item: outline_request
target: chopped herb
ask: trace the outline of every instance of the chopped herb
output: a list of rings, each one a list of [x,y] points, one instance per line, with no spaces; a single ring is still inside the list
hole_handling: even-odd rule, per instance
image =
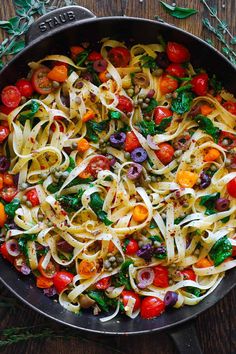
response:
[[[174,224],[176,225],[181,224],[179,223],[185,219],[186,215],[183,216],[179,217],[175,219],[174,220]]]
[[[194,9],[190,8],[179,7],[177,6],[173,6],[162,1],[160,1],[160,2],[162,6],[166,11],[168,13],[173,17],[180,19],[184,19],[193,15],[197,13],[198,13],[198,11]]]
[[[159,242],[163,242],[162,238],[158,235],[153,235],[148,238],[151,240],[152,240],[152,242],[158,241]]]
[[[167,127],[168,127],[172,120],[172,117],[167,117],[169,118],[164,118],[158,126],[154,121],[147,121],[143,120],[137,125],[140,130],[141,134],[147,137],[147,135],[152,135],[163,133]]]
[[[180,86],[179,88],[174,91],[178,93],[185,91],[186,91],[192,88],[192,85],[191,84],[187,84],[187,85]]]
[[[109,111],[108,113],[108,117],[111,119],[116,119],[117,120],[121,118],[121,113],[117,111]]]
[[[225,236],[216,241],[216,242],[212,248],[209,253],[210,258],[214,261],[214,265],[217,266],[221,264],[224,260],[232,255],[232,246],[227,236]]]
[[[123,252],[126,252],[127,247],[130,242],[130,239],[126,239],[123,244],[122,248]]]
[[[226,216],[228,217],[225,217],[220,220],[222,223],[226,223],[230,220],[230,216]]]
[[[185,90],[180,92],[179,92],[178,96],[172,100],[171,110],[177,113],[182,114],[189,111],[191,109],[191,105],[193,100],[193,93]]]
[[[84,192],[84,190],[80,189],[77,194],[69,195],[64,195],[59,198],[58,199],[58,200],[63,208],[64,209],[68,212],[73,212],[79,210],[80,207],[82,206],[81,201],[82,196]]]
[[[104,131],[107,127],[108,125],[109,119],[101,122],[96,122],[91,120],[87,122],[86,121],[87,132],[86,137],[91,141],[96,143],[99,141],[99,137],[97,133],[95,132],[100,132]]]
[[[70,161],[68,168],[66,170],[67,172],[71,172],[76,166],[74,159],[71,157],[69,157],[69,161]]]
[[[93,181],[92,180],[91,178],[82,179],[84,178],[75,177],[67,186],[67,188],[71,188],[70,187],[82,184],[87,184]],[[61,178],[58,183],[53,183],[49,185],[48,185],[47,189],[50,193],[54,194],[59,191],[62,186],[64,182],[63,178],[62,180]]]
[[[214,126],[213,122],[208,118],[202,115],[197,115],[194,119],[198,124],[200,129],[201,129],[211,136],[212,136],[215,142],[218,142],[219,137],[220,133],[220,129],[219,128]]]
[[[90,198],[90,202],[89,204],[92,209],[100,220],[107,226],[112,225],[110,224],[114,223],[107,218],[107,214],[103,209],[102,211],[104,202],[101,198],[99,194],[100,193],[94,192],[96,193],[91,194]]]

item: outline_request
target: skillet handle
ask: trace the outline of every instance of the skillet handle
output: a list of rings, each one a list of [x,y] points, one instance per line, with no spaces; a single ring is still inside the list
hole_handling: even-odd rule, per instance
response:
[[[180,354],[203,354],[198,338],[196,331],[195,324],[194,322],[187,322],[186,324],[179,326],[181,327],[176,327],[168,331],[168,333],[173,340]]]
[[[51,33],[55,31],[62,26],[64,28],[68,26],[73,22],[96,17],[91,11],[83,7],[79,6],[68,6],[66,7],[58,8],[42,16],[33,23],[31,25],[26,35],[26,44],[28,44],[36,39],[40,37],[44,37],[46,33]]]

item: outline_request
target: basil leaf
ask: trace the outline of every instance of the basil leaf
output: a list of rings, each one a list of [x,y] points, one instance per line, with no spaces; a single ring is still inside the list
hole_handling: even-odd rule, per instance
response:
[[[87,184],[91,182],[93,180],[90,178],[84,179],[77,177],[76,176],[67,186],[67,188],[81,184]],[[47,189],[50,193],[54,194],[59,191],[62,186],[64,182],[64,180],[59,180],[59,182],[48,185]]]
[[[174,224],[177,225],[182,221],[185,219],[186,215],[184,216],[179,217],[175,219],[174,220]]]
[[[5,205],[4,208],[6,213],[9,217],[14,218],[16,210],[19,208],[20,204],[20,200],[16,198],[14,198],[11,202]]]
[[[194,9],[190,8],[186,8],[174,6],[168,4],[162,1],[160,1],[160,2],[162,6],[166,11],[168,13],[173,17],[180,19],[184,19],[193,15],[197,13],[198,11]]]
[[[86,122],[87,132],[86,137],[93,142],[97,143],[99,141],[99,137],[96,132],[101,132],[105,130],[107,128],[109,120],[105,120],[99,123],[91,120],[91,121]]]
[[[76,167],[74,159],[70,156],[69,159],[70,162],[68,168],[65,170],[68,172],[70,172]]]
[[[229,216],[222,218],[220,221],[223,223],[227,223],[229,221],[230,217],[231,216]]]
[[[179,93],[183,91],[186,91],[192,88],[192,85],[191,84],[187,84],[187,85],[180,86],[179,88],[174,91],[178,93]]]
[[[212,136],[215,142],[218,142],[219,137],[220,133],[220,129],[219,128],[214,126],[213,122],[208,118],[202,115],[197,115],[194,119],[198,124],[200,129],[201,129],[211,136]]]
[[[157,241],[159,242],[163,242],[162,238],[158,235],[154,235],[152,236],[151,236],[148,238],[154,242]]]
[[[100,220],[107,226],[108,226],[114,223],[107,218],[107,213],[103,210],[103,205],[104,201],[101,198],[99,194],[99,193],[96,192],[90,195],[90,201],[89,205],[95,213]]]
[[[227,237],[228,236],[225,236],[216,241],[216,242],[212,248],[211,249],[209,253],[210,258],[214,261],[214,265],[217,266],[221,264],[224,260],[232,255],[232,246],[230,242]]]
[[[24,124],[27,119],[30,119],[34,117],[34,116],[38,111],[40,106],[38,102],[34,100],[32,100],[32,102],[24,107],[28,109],[26,112],[22,113],[20,113],[19,122],[20,120],[21,124]]]
[[[150,113],[154,108],[158,106],[158,102],[153,98],[151,98],[149,103],[148,106],[149,107],[144,108],[143,111],[145,113]]]
[[[192,92],[186,91],[182,91],[180,92],[179,92],[178,96],[172,100],[171,110],[177,113],[182,114],[189,111],[190,110],[193,99],[193,95]]]

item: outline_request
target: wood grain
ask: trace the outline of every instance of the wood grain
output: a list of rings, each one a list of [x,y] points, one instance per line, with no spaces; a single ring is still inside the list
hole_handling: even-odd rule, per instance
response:
[[[78,332],[78,338],[67,340],[60,338],[52,338],[44,340],[24,342],[7,348],[2,351],[3,354],[50,354],[54,353],[61,354],[114,354],[116,349],[125,354],[147,354],[151,353],[168,354],[175,354],[176,350],[167,334],[150,334],[141,336],[129,337],[111,337],[86,334]],[[167,22],[173,24],[205,39],[210,37],[219,50],[220,46],[217,40],[211,36],[207,30],[203,28],[201,20],[207,16],[207,12],[199,0],[188,0],[176,1],[178,6],[184,6],[193,7],[199,11],[198,14],[185,20],[178,20],[165,13],[158,0],[113,0],[82,0],[76,2],[80,5],[88,8],[98,16],[103,16],[120,15],[141,17],[153,19],[154,15],[158,15]],[[236,291],[233,291],[215,306],[200,316],[196,321],[196,325],[198,334],[204,353],[225,354],[236,354],[236,313],[235,309],[236,301]],[[20,304],[14,313],[0,313],[0,329],[16,326],[36,326],[42,324],[48,327],[56,329],[63,329],[63,327],[47,319],[33,311],[24,305]],[[209,4],[218,6],[220,17],[229,23],[232,33],[236,33],[235,8],[235,0],[210,0]],[[14,7],[11,0],[2,0],[0,10],[0,20],[8,19],[14,15]],[[60,0],[54,0],[50,3],[57,6],[63,6],[64,1]],[[102,344],[95,343],[94,340],[100,341]],[[4,290],[4,293],[11,296],[6,290]],[[221,6],[226,2],[226,8]],[[107,348],[106,345],[110,346],[115,349]]]

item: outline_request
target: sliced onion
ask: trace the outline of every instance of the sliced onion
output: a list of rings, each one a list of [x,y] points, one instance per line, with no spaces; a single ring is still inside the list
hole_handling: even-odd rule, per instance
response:
[[[137,278],[138,284],[137,284],[139,288],[143,289],[152,284],[154,279],[154,272],[152,268],[144,268],[140,270],[139,270],[137,274]]]
[[[9,239],[11,240],[6,241],[6,247],[8,252],[11,256],[16,257],[20,254],[20,251],[17,240],[13,239]]]
[[[156,143],[152,141],[154,140],[153,139],[151,135],[147,135],[147,143],[151,149],[156,150],[160,150],[160,149]]]

